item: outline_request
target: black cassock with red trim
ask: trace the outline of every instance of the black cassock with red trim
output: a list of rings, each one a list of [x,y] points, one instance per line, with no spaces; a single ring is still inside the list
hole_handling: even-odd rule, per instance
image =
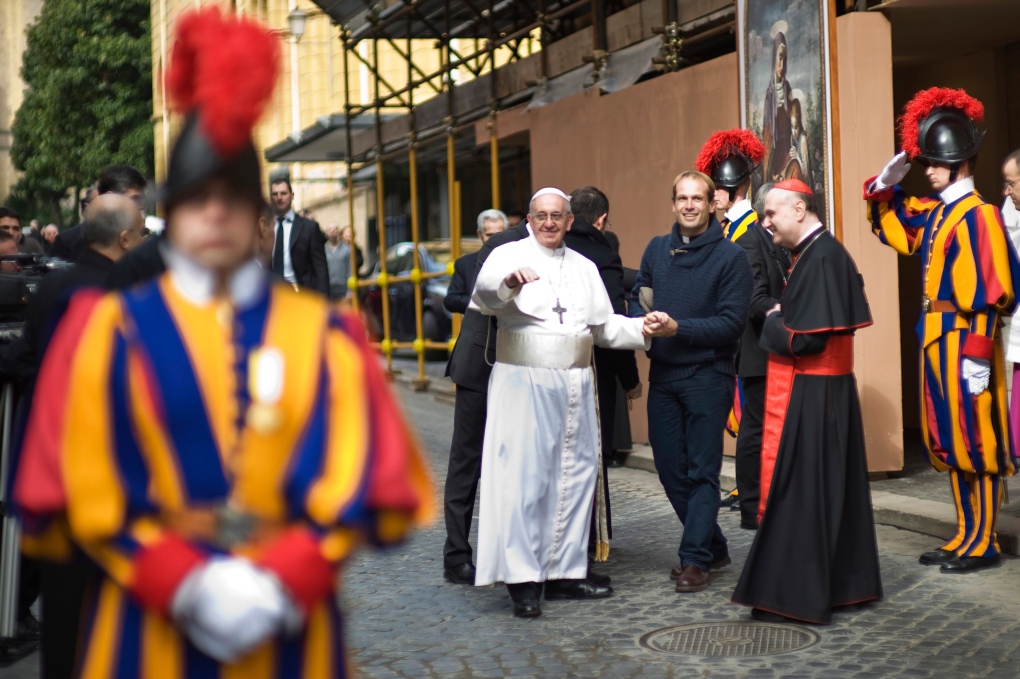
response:
[[[846,249],[821,226],[794,250],[795,261],[781,300],[781,311],[766,317],[759,346],[770,352],[763,439],[760,526],[733,597],[733,602],[812,623],[829,623],[833,608],[882,598],[878,556],[870,498],[861,410],[853,368],[853,338],[855,330],[872,324],[862,278]]]

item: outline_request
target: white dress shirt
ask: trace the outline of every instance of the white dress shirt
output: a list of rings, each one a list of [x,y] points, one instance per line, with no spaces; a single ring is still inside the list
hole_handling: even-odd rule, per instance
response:
[[[286,280],[293,284],[297,284],[296,276],[293,268],[290,249],[291,237],[295,216],[294,210],[290,210],[283,216],[283,241],[284,245],[283,254],[283,275]],[[274,256],[277,231],[280,227],[279,216],[274,221]]]

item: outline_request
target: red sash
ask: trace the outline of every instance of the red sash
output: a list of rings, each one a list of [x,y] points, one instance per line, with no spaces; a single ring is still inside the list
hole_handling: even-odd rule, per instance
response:
[[[764,514],[793,386],[796,374],[834,376],[851,374],[853,370],[853,335],[832,335],[828,340],[825,350],[818,354],[797,358],[769,354],[761,456],[761,479],[758,517],[760,522]]]

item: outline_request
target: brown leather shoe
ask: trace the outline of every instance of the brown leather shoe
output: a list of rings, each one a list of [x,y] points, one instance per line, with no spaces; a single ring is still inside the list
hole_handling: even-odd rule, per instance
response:
[[[675,589],[676,592],[686,593],[703,591],[707,589],[709,584],[709,574],[696,566],[689,566],[683,569],[677,581]]]
[[[714,571],[725,567],[731,565],[732,561],[728,555],[710,564],[710,571]],[[670,579],[674,581],[678,580],[682,574],[683,568],[679,563],[673,567],[670,572]]]

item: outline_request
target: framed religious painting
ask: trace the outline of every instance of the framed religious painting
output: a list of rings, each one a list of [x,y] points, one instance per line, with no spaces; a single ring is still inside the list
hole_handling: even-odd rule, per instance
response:
[[[808,183],[819,202],[819,216],[829,228],[839,235],[834,213],[836,181],[834,170],[838,165],[838,152],[834,140],[836,95],[833,68],[832,0],[736,0],[738,49],[742,126],[755,132],[763,141],[766,151],[765,159],[753,177],[752,186],[755,190],[764,183],[796,178]]]

